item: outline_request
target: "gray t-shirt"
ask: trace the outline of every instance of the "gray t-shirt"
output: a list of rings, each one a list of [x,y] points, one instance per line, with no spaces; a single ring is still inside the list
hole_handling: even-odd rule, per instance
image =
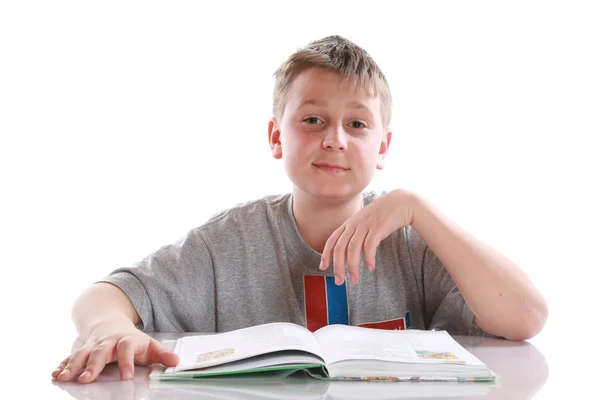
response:
[[[411,226],[396,231],[380,243],[377,250],[375,271],[368,272],[362,256],[360,282],[355,285],[347,281],[340,287],[334,285],[332,267],[325,271],[319,271],[320,254],[307,245],[299,234],[292,210],[292,194],[270,196],[240,205],[215,215],[203,225],[188,232],[181,240],[161,248],[132,267],[117,269],[103,280],[119,287],[126,293],[142,320],[142,329],[146,332],[222,332],[270,322],[290,322],[305,326],[313,331],[324,325],[338,323],[385,329],[442,329],[454,334],[486,335],[473,323],[474,315],[445,268],[423,240]],[[381,194],[367,192],[363,194],[363,206],[367,205]]]

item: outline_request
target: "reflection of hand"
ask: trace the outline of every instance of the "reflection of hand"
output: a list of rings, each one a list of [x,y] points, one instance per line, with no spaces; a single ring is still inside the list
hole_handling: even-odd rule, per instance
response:
[[[115,364],[108,364],[94,382],[84,385],[82,385],[75,381],[62,382],[57,380],[52,381],[54,385],[67,392],[74,398],[80,400],[139,400],[148,397],[148,380],[149,368],[143,367],[136,368],[135,374],[131,380],[121,380],[119,374],[118,366]]]
[[[320,266],[321,271],[327,269],[333,259],[333,271],[336,278],[336,284],[342,285],[345,275],[345,267],[347,262],[351,283],[358,283],[360,276],[360,255],[364,252],[365,261],[370,271],[375,270],[376,251],[379,244],[393,232],[412,223],[415,198],[415,194],[399,189],[386,194],[378,198],[348,219],[329,237],[324,248]]]
[[[134,363],[141,365],[148,365],[156,363],[161,363],[166,366],[177,366],[179,358],[156,340],[137,329],[131,324],[110,323],[99,327],[93,332],[81,348],[63,360],[56,370],[52,373],[53,377],[63,382],[71,380],[82,370],[77,382],[84,383],[92,382],[104,368],[106,364],[117,361],[122,379],[130,379],[134,373]]]

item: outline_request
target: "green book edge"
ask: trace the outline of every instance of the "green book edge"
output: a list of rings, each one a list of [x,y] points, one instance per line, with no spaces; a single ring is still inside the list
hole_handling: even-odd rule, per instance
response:
[[[162,375],[158,378],[161,380],[176,380],[197,379],[221,377],[240,375],[245,375],[265,373],[276,371],[286,371],[290,373],[284,375],[286,376],[298,371],[305,370],[312,376],[316,375],[324,378],[328,377],[327,371],[323,365],[319,364],[300,364],[296,365],[292,365],[265,367],[256,369],[232,371],[213,373],[190,374],[182,375],[174,374]]]

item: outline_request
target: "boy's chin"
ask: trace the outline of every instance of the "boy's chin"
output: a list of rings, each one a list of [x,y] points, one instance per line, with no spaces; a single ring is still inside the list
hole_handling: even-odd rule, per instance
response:
[[[301,188],[296,187],[296,189],[300,189],[306,195],[310,196],[315,200],[322,201],[326,203],[339,203],[349,201],[362,193],[361,188],[351,187],[336,187],[330,186],[328,187],[317,187],[309,188],[304,190]]]

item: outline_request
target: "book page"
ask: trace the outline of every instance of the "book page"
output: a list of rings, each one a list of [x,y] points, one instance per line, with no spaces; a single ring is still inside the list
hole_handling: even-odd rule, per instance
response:
[[[314,334],[320,344],[327,365],[346,360],[376,360],[422,364],[460,364],[485,365],[461,346],[445,331],[393,330],[383,330],[341,325],[330,325],[318,330]]]
[[[187,336],[177,340],[174,351],[180,358],[180,362],[176,367],[167,369],[165,373],[179,372],[184,370],[202,368],[223,364],[266,353],[288,350],[296,350],[308,352],[323,358],[318,344],[313,334],[304,327],[290,323],[271,323],[223,333],[197,336]]]
[[[214,375],[235,372],[248,372],[258,370],[267,367],[271,368],[274,367],[305,366],[323,365],[324,363],[321,358],[303,351],[287,350],[285,351],[259,355],[206,368],[189,370],[177,372],[172,375],[181,376],[191,376]]]

